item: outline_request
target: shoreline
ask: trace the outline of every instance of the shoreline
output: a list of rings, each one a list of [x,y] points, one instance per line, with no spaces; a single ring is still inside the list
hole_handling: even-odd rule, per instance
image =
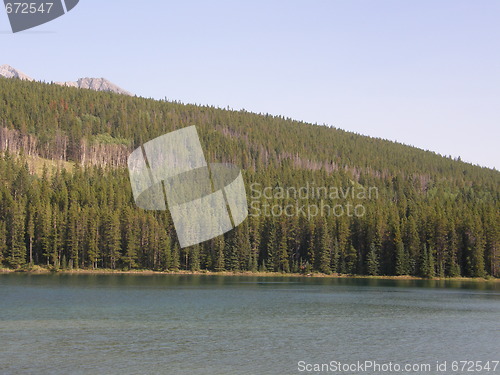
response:
[[[335,274],[330,275],[319,273],[304,274],[298,273],[260,272],[243,271],[239,272],[223,271],[224,272],[206,271],[186,271],[182,270],[178,271],[131,270],[95,269],[97,270],[87,269],[59,270],[55,271],[42,267],[37,266],[32,269],[23,269],[17,270],[5,268],[0,268],[0,274],[15,273],[21,273],[33,275],[42,274],[92,274],[99,275],[110,274],[153,275],[196,275],[234,277],[289,277],[312,278],[363,279],[396,280],[415,280],[438,281],[464,281],[494,283],[500,282],[500,278],[444,277],[425,278],[407,275],[401,276],[382,276]]]

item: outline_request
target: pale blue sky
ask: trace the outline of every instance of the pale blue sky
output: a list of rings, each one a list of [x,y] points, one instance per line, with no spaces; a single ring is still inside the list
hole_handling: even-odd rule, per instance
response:
[[[120,86],[140,96],[171,99],[280,115],[314,123],[323,123],[358,133],[395,140],[446,155],[461,156],[464,161],[500,169],[500,1],[418,0],[251,1],[181,1],[81,0],[79,5],[65,16],[27,32],[12,35],[5,10],[0,11],[0,64],[7,63],[40,80],[53,81],[74,80],[82,76],[106,77]]]

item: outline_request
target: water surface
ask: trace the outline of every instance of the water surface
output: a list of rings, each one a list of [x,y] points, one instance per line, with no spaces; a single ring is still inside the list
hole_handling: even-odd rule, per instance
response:
[[[457,360],[491,361],[500,359],[500,285],[496,283],[358,279],[239,277],[178,275],[131,275],[56,274],[52,275],[0,274],[0,374],[298,374],[298,361],[307,363],[352,362],[370,360],[379,362],[410,363],[432,363]]]

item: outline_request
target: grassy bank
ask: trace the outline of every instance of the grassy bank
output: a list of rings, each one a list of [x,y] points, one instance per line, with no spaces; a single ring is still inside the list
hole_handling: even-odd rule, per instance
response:
[[[252,272],[248,271],[238,272],[232,272],[228,271],[220,272],[216,272],[204,270],[198,271],[186,271],[182,270],[176,271],[164,271],[142,270],[138,269],[134,270],[100,269],[80,269],[56,270],[45,267],[38,266],[34,266],[30,268],[16,269],[0,268],[0,273],[17,273],[40,274],[125,274],[148,275],[194,275],[233,276],[270,277],[302,277],[325,278],[349,278],[372,279],[399,280],[421,280],[454,281],[491,282],[500,282],[500,278],[478,278],[456,277],[452,278],[444,277],[424,278],[406,275],[402,276],[372,276],[366,275],[328,274],[316,273],[307,274],[295,273],[261,272]]]

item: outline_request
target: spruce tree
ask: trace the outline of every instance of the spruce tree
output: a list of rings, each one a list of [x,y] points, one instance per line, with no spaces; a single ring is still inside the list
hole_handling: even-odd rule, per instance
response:
[[[189,268],[192,271],[199,271],[200,269],[200,245],[198,244],[194,245],[189,248],[190,257],[190,261]]]
[[[427,249],[427,246],[424,242],[423,249],[421,254],[420,267],[420,276],[427,278],[431,278],[435,276],[434,263],[434,259],[431,248]]]
[[[115,269],[119,260],[120,260],[121,244],[120,223],[118,213],[116,212],[109,212],[105,223],[105,227],[104,242],[106,250],[106,256],[108,261],[108,265],[111,269]]]
[[[85,238],[85,244],[86,248],[87,260],[90,265],[92,269],[98,268],[99,260],[102,256],[100,252],[99,241],[100,236],[99,229],[100,225],[97,210],[92,206],[89,211],[88,220],[86,228],[87,230]]]
[[[367,256],[367,264],[366,266],[368,275],[375,276],[379,275],[379,262],[375,244],[373,241],[370,245],[370,249]]]
[[[289,263],[287,232],[286,227],[283,225],[281,229],[279,243],[277,251],[278,259],[278,270],[286,273],[290,272]]]
[[[4,221],[0,221],[0,266],[3,264],[8,255],[7,252],[7,237],[6,224]]]
[[[25,265],[26,261],[25,227],[25,214],[24,205],[22,202],[14,201],[10,213],[8,223],[9,226],[8,247],[10,251],[8,258],[8,262],[10,267],[17,269]]]
[[[126,266],[130,269],[137,267],[138,252],[140,244],[139,234],[137,230],[138,222],[132,209],[125,210],[123,221],[124,220],[123,226],[124,230],[124,247],[125,251],[123,257],[123,261]]]
[[[79,252],[80,246],[79,237],[78,233],[80,225],[79,220],[81,216],[79,212],[78,212],[76,200],[72,200],[69,210],[67,220],[68,225],[67,226],[66,246],[68,250],[69,258],[69,262],[70,268],[78,268],[79,260]]]
[[[225,270],[225,263],[224,250],[225,244],[224,237],[222,236],[218,236],[214,241],[214,245],[215,259],[214,270],[217,272],[221,272]]]
[[[328,227],[326,221],[323,221],[322,224],[321,231],[320,250],[319,271],[326,274],[330,274],[332,272],[331,267],[331,239]]]
[[[178,271],[180,268],[180,253],[179,246],[177,241],[175,241],[172,250],[172,260],[171,269],[174,271]]]
[[[266,269],[271,272],[272,272],[277,270],[276,259],[276,252],[278,248],[278,236],[277,232],[276,225],[271,223],[266,246]]]
[[[403,243],[401,240],[397,242],[396,247],[396,258],[395,271],[396,275],[407,275],[409,272],[408,260],[408,256]]]

